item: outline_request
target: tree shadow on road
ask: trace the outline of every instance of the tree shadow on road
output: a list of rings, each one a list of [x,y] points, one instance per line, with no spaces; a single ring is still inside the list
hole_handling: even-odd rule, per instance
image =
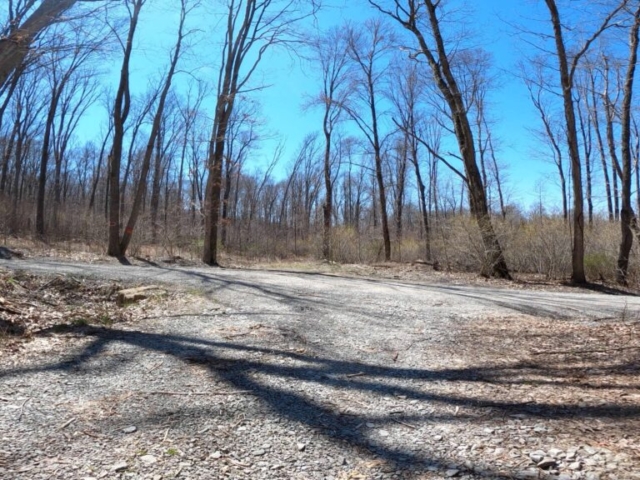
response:
[[[486,412],[481,417],[524,417],[536,419],[605,419],[614,420],[637,419],[640,415],[640,406],[621,402],[580,406],[576,404],[526,400],[518,401],[501,400],[490,393],[492,386],[524,384],[523,372],[533,370],[551,377],[558,388],[571,385],[572,372],[557,364],[553,368],[537,363],[517,361],[499,366],[485,366],[443,369],[388,367],[360,362],[341,360],[273,348],[266,348],[239,343],[205,340],[195,337],[104,328],[70,326],[68,331],[91,338],[90,343],[75,355],[60,362],[33,367],[0,370],[0,378],[14,377],[37,371],[63,371],[69,374],[85,374],[98,367],[102,372],[123,368],[135,359],[92,366],[90,360],[101,355],[112,342],[119,342],[147,351],[168,355],[186,363],[196,362],[228,390],[248,392],[278,417],[309,427],[329,440],[345,447],[363,450],[399,470],[408,469],[415,473],[422,470],[455,468],[463,472],[497,478],[517,478],[514,472],[504,472],[485,464],[471,468],[458,463],[454,459],[395,448],[364,433],[359,427],[365,422],[374,422],[378,425],[418,425],[425,420],[451,422],[476,422],[479,417],[468,412],[477,411]],[[295,386],[296,382],[314,382],[317,386],[373,396],[390,395],[433,405],[451,407],[456,413],[441,413],[427,418],[416,414],[395,412],[384,415],[349,413],[339,408],[301,394],[295,389],[275,385]],[[445,382],[452,384],[467,383],[489,387],[470,395],[468,389],[458,393],[440,393],[430,386]],[[637,356],[636,363],[620,365],[621,371],[637,379]],[[190,410],[189,415],[211,416],[204,406],[201,411]],[[259,381],[265,377],[277,378],[280,382]],[[152,417],[134,419],[143,422],[155,422]],[[294,363],[267,361],[262,357]],[[154,392],[139,392],[150,395]]]

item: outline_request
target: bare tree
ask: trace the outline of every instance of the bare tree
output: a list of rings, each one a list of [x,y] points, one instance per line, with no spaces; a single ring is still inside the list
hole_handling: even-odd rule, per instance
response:
[[[119,246],[119,255],[125,255],[135,228],[144,196],[146,191],[147,179],[152,155],[160,132],[162,119],[165,111],[165,107],[180,57],[184,39],[188,32],[185,32],[185,24],[187,15],[196,7],[197,3],[190,5],[188,0],[181,0],[177,39],[171,55],[168,71],[165,75],[156,110],[154,115],[151,129],[145,150],[139,179],[137,183],[136,191],[130,215]]]
[[[589,107],[590,123],[592,124],[598,149],[600,155],[601,165],[605,187],[608,217],[610,222],[613,222],[615,218],[611,185],[607,161],[605,146],[600,125],[600,105],[598,91],[598,73],[593,62],[589,62],[586,66],[588,77],[589,99],[588,97]]]
[[[635,2],[635,9],[633,16],[633,21],[629,35],[629,55],[624,83],[621,118],[621,144],[622,176],[621,181],[622,192],[620,218],[621,222],[621,239],[618,259],[617,281],[622,284],[627,284],[627,280],[629,261],[629,256],[633,242],[633,236],[632,227],[636,227],[636,220],[631,198],[632,168],[631,137],[631,111],[636,64],[637,63],[640,22],[640,2]]]
[[[258,131],[260,125],[259,110],[255,104],[246,101],[235,110],[230,119],[227,140],[227,144],[224,165],[224,188],[222,196],[222,212],[221,242],[223,246],[227,246],[229,218],[232,210],[230,206],[234,182],[234,177],[239,176],[243,166],[251,150],[255,149],[260,138]]]
[[[109,213],[108,256],[121,256],[120,237],[120,172],[125,131],[125,124],[129,114],[131,105],[129,71],[130,60],[133,48],[133,41],[138,24],[140,12],[147,0],[126,0],[125,5],[129,14],[129,26],[126,40],[120,43],[123,49],[123,57],[118,88],[116,94],[113,109],[113,142],[109,158]]]
[[[404,61],[393,68],[395,73],[392,78],[389,91],[389,95],[395,111],[394,122],[402,132],[404,145],[408,161],[413,165],[418,191],[419,207],[424,230],[425,250],[425,257],[427,261],[431,261],[431,231],[429,217],[429,208],[427,200],[427,189],[423,179],[424,175],[420,162],[420,117],[427,114],[419,108],[425,93],[425,85],[421,78],[420,64],[414,61],[408,62]]]
[[[228,127],[238,94],[242,93],[269,48],[279,45],[284,45],[292,41],[292,28],[296,23],[314,13],[317,9],[316,0],[308,2],[301,0],[227,0],[226,9],[226,28],[219,72],[216,103],[212,130],[209,144],[208,161],[209,174],[205,194],[205,235],[202,260],[209,265],[217,265],[218,238],[222,185],[222,168]]]
[[[573,189],[573,234],[572,257],[572,280],[579,284],[586,283],[584,264],[584,201],[582,179],[582,164],[580,155],[573,95],[576,70],[582,57],[586,54],[593,43],[599,36],[613,24],[615,19],[626,4],[627,0],[621,2],[607,14],[602,22],[596,29],[573,54],[567,52],[564,32],[567,27],[563,23],[555,0],[545,0],[550,16],[559,70],[559,77],[562,94],[566,125],[566,134],[570,160]]]
[[[319,96],[313,102],[323,107],[323,120],[322,125],[325,142],[323,163],[324,167],[325,200],[323,206],[323,236],[322,257],[328,261],[331,257],[331,234],[333,210],[333,178],[338,173],[333,171],[332,158],[332,146],[333,134],[341,115],[348,93],[347,89],[349,68],[348,39],[343,28],[335,27],[314,39],[311,44],[314,63],[319,67],[321,75],[322,89]]]
[[[588,80],[587,76],[582,71],[577,80],[576,91],[576,106],[578,122],[585,167],[586,179],[586,195],[588,218],[588,224],[592,228],[594,217],[593,190],[593,170],[594,166],[593,155],[593,126],[591,121],[590,108],[590,94],[588,88]]]
[[[478,223],[485,250],[485,260],[482,271],[484,275],[511,279],[504,255],[491,221],[485,189],[477,162],[474,137],[468,114],[470,105],[465,100],[463,92],[460,87],[460,76],[455,74],[457,58],[454,45],[448,49],[441,28],[441,17],[443,6],[442,1],[422,0],[393,0],[391,9],[384,8],[381,2],[369,0],[370,4],[399,23],[414,36],[418,43],[418,51],[414,56],[424,55],[432,72],[433,78],[447,105],[465,170],[465,179],[468,187],[471,212]]]
[[[383,170],[383,146],[384,140],[381,130],[381,123],[382,113],[379,105],[381,97],[378,91],[381,81],[387,73],[387,69],[382,67],[383,61],[390,52],[392,35],[387,25],[377,19],[366,21],[362,28],[349,28],[349,52],[358,72],[354,77],[352,88],[355,94],[352,101],[345,103],[343,107],[354,121],[365,137],[370,147],[374,162],[376,189],[380,207],[380,215],[383,237],[384,257],[387,262],[391,259],[391,244],[388,221],[387,202],[387,196]],[[374,208],[374,227],[376,223],[375,206]]]
[[[11,177],[2,175],[7,184],[7,189],[12,197],[9,221],[10,231],[17,232],[18,228],[18,208],[21,200],[20,185],[24,178],[24,164],[29,151],[30,141],[40,133],[42,123],[41,116],[47,105],[46,99],[39,94],[41,85],[37,78],[30,76],[21,78],[12,101],[13,105],[14,126],[12,130],[12,138],[14,142],[10,152],[4,152],[11,154],[6,159],[6,165],[8,170],[8,163],[11,157],[13,158]],[[3,165],[3,172],[6,170]]]
[[[59,101],[57,118],[52,128],[52,147],[55,166],[54,181],[53,217],[57,224],[60,206],[64,198],[63,191],[64,184],[62,168],[64,164],[68,164],[68,151],[70,147],[71,140],[88,108],[95,102],[98,85],[95,79],[95,71],[88,70],[74,76]]]
[[[562,143],[563,129],[559,128],[548,105],[544,100],[543,96],[546,81],[542,77],[542,72],[538,70],[536,78],[527,78],[525,82],[527,86],[531,100],[540,117],[544,129],[539,134],[548,144],[551,148],[554,162],[558,172],[561,190],[563,220],[568,221],[568,204],[567,183],[565,169],[564,151]]]
[[[36,211],[36,233],[40,236],[44,236],[45,230],[44,216],[47,171],[50,154],[52,136],[59,105],[69,87],[73,85],[73,80],[81,67],[85,64],[92,54],[96,52],[101,43],[100,38],[93,38],[88,41],[79,38],[77,31],[73,31],[72,48],[68,58],[62,58],[60,62],[55,54],[48,70],[49,76],[49,82],[51,90],[49,107],[45,124],[41,156]],[[67,33],[62,27],[61,31],[54,32],[51,42],[60,45],[68,43]]]
[[[618,181],[622,176],[622,171],[618,155],[618,146],[615,136],[615,125],[617,118],[617,105],[619,102],[622,91],[619,84],[619,68],[615,68],[615,72],[616,81],[612,89],[611,80],[611,69],[610,60],[607,55],[602,55],[603,80],[604,84],[603,91],[601,94],[602,102],[605,114],[606,138],[609,151],[609,157],[611,164],[611,176],[613,188],[612,195],[614,207],[613,208],[615,221],[619,221],[620,205],[620,198],[618,185]],[[613,97],[611,91],[614,91]]]

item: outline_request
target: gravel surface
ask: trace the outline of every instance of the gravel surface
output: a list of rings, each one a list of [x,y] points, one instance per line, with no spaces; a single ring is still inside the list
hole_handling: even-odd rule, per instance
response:
[[[282,479],[475,478],[640,479],[640,388],[637,369],[640,349],[610,343],[637,325],[640,297],[420,282],[341,277],[314,273],[148,266],[92,265],[33,259],[0,261],[0,268],[171,285],[186,299],[131,324],[108,327],[80,327],[65,332],[37,335],[21,351],[4,353],[0,367],[0,479],[170,478],[199,479],[215,478]],[[605,329],[626,332],[606,340],[606,348],[579,360],[548,349],[592,348]]]

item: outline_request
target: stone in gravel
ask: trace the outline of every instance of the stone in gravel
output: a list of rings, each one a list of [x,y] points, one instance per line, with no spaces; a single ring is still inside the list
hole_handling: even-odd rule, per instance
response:
[[[297,443],[297,450],[301,452],[303,452],[306,448],[306,444],[302,443]]]
[[[440,441],[444,438],[440,435],[436,435],[432,438],[436,441]]]
[[[547,470],[557,465],[557,464],[556,460],[550,457],[546,457],[541,460],[541,461],[537,463],[537,467],[541,469]]]
[[[528,470],[524,470],[516,472],[515,477],[516,478],[521,480],[534,479],[538,479],[539,477],[539,472],[538,470],[530,469],[526,469]]]
[[[379,432],[380,436],[386,437],[389,436],[389,432],[385,430],[380,430]]]
[[[266,451],[263,449],[257,449],[259,450],[255,450],[252,452],[254,456],[261,456],[265,455]]]
[[[568,467],[571,471],[572,470],[576,471],[581,469],[581,463],[577,461],[568,465]]]
[[[375,427],[375,424],[371,423],[372,422],[367,422],[366,425],[368,428],[372,428]]]
[[[556,448],[552,448],[547,451],[547,455],[554,458],[559,458],[563,453],[563,451],[561,450]]]
[[[545,451],[539,450],[538,450],[533,452],[529,453],[529,456],[533,462],[537,464],[538,463],[543,460],[546,455]]]
[[[145,455],[140,457],[140,460],[144,463],[148,465],[150,465],[156,463],[157,460],[155,456],[151,455]]]
[[[210,455],[210,458],[216,459],[220,459],[222,457],[222,453],[220,451],[216,451]]]
[[[445,476],[448,478],[452,478],[457,476],[460,472],[458,469],[449,469],[445,472]]]
[[[595,472],[589,472],[591,473],[587,473],[585,479],[588,480],[600,480],[600,474]]]
[[[126,434],[130,434],[135,432],[137,431],[137,427],[133,426],[128,426],[122,429],[122,432]]]
[[[128,466],[127,462],[119,462],[113,466],[111,470],[115,472],[120,472],[126,470]]]

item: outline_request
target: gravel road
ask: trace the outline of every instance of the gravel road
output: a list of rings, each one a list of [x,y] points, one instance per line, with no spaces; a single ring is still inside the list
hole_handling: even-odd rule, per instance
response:
[[[640,449],[637,435],[617,435],[609,443],[595,442],[604,427],[638,428],[640,390],[635,379],[613,389],[626,399],[617,403],[596,388],[575,387],[570,383],[523,380],[521,358],[485,359],[482,336],[477,339],[477,353],[460,350],[460,329],[491,319],[543,318],[571,324],[634,316],[640,312],[640,297],[594,293],[565,292],[344,277],[316,273],[104,264],[80,264],[49,260],[0,260],[0,268],[167,285],[185,292],[192,301],[130,325],[88,329],[34,338],[28,355],[11,355],[0,363],[0,478],[22,479],[162,478],[339,479],[398,478],[534,478],[579,479],[640,478]],[[567,401],[559,392],[580,394]]]

